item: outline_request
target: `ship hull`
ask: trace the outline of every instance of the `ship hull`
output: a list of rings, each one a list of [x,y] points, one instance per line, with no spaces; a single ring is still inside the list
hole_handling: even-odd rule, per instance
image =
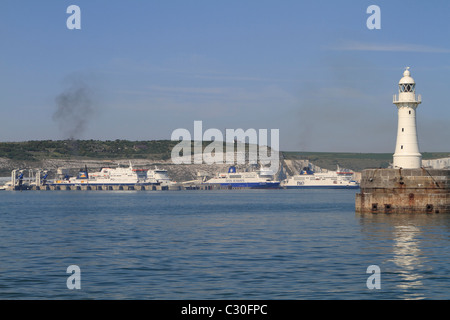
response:
[[[159,183],[148,183],[128,182],[105,182],[99,183],[87,182],[89,183],[84,182],[84,183],[71,182],[69,183],[48,183],[45,185],[54,186],[142,186],[155,185],[159,185]]]
[[[242,182],[238,183],[211,183],[206,185],[214,185],[223,187],[236,188],[241,188],[260,189],[279,189],[280,187],[280,183],[276,182],[276,183],[253,182]]]
[[[323,186],[318,185],[314,185],[306,186],[308,185],[296,186],[286,186],[286,185],[282,187],[288,189],[359,189],[359,185],[351,186],[329,186],[321,185]]]

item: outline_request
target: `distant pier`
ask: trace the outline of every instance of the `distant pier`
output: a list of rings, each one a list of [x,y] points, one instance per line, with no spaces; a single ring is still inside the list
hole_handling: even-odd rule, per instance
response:
[[[63,184],[59,185],[53,185],[31,186],[29,190],[44,190],[53,191],[66,190],[70,191],[71,190],[86,191],[90,190],[103,191],[116,191],[135,190],[152,191],[156,191],[169,190],[169,186],[153,185],[66,185]]]
[[[50,184],[48,185],[17,185],[13,187],[7,188],[7,190],[20,191],[30,190],[35,191],[167,191],[190,190],[221,190],[244,189],[252,189],[248,187],[236,187],[216,185],[196,184],[185,184],[163,185],[87,185],[89,184],[81,185]]]

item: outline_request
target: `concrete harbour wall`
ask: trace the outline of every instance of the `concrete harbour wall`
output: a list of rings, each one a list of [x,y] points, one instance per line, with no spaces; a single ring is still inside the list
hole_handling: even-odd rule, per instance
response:
[[[362,172],[360,189],[362,190],[356,195],[355,204],[355,209],[357,213],[450,213],[450,170],[436,169],[423,169],[369,169]]]

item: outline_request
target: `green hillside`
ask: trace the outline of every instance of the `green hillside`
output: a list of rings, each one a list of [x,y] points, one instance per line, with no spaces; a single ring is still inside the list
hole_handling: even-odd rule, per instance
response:
[[[303,159],[308,160],[318,166],[324,168],[331,170],[335,170],[337,165],[357,171],[369,168],[387,168],[393,160],[393,153],[352,153],[318,152],[283,152],[284,158],[288,160],[299,159]],[[423,160],[450,157],[450,152],[435,152],[431,153],[422,153]]]
[[[11,142],[0,142],[0,158],[21,161],[39,161],[43,159],[93,159],[97,160],[108,159],[145,159],[166,160],[170,159],[172,150],[179,142],[168,140],[134,141],[124,140],[105,141],[96,140],[45,140],[41,141]],[[203,141],[203,149],[212,142]],[[191,149],[193,153],[194,142],[191,142]],[[226,149],[226,143],[223,144],[224,152]],[[236,143],[235,150],[238,147]],[[248,144],[245,149],[248,150]]]
[[[176,145],[176,141],[157,140],[153,141],[139,141],[117,140],[111,141],[89,140],[60,140],[58,141],[47,140],[43,141],[12,142],[0,143],[0,157],[13,160],[28,161],[38,161],[44,159],[68,159],[72,158],[89,159],[117,159],[121,158],[140,159],[152,158],[165,160],[170,158],[172,148]]]

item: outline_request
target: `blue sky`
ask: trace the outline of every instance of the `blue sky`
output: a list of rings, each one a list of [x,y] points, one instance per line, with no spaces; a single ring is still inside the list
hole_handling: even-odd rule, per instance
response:
[[[125,139],[142,140],[169,139],[176,128],[185,128],[193,132],[193,120],[203,120],[203,128],[234,129],[280,129],[280,149],[295,151],[394,152],[397,121],[396,107],[392,103],[392,95],[397,93],[397,84],[405,67],[409,66],[423,100],[417,114],[420,151],[450,151],[450,111],[447,94],[450,83],[450,1],[289,1],[212,1],[143,1],[63,0],[43,1],[1,0],[0,8],[0,141],[14,141],[68,138],[68,130],[76,120],[66,119],[62,122],[55,118],[58,97],[80,83],[89,89],[90,107],[84,118],[84,126],[73,137],[81,139]],[[366,27],[367,7],[374,4],[381,8],[381,30],[370,30]],[[66,8],[73,3],[81,8],[81,30],[68,30]]]

